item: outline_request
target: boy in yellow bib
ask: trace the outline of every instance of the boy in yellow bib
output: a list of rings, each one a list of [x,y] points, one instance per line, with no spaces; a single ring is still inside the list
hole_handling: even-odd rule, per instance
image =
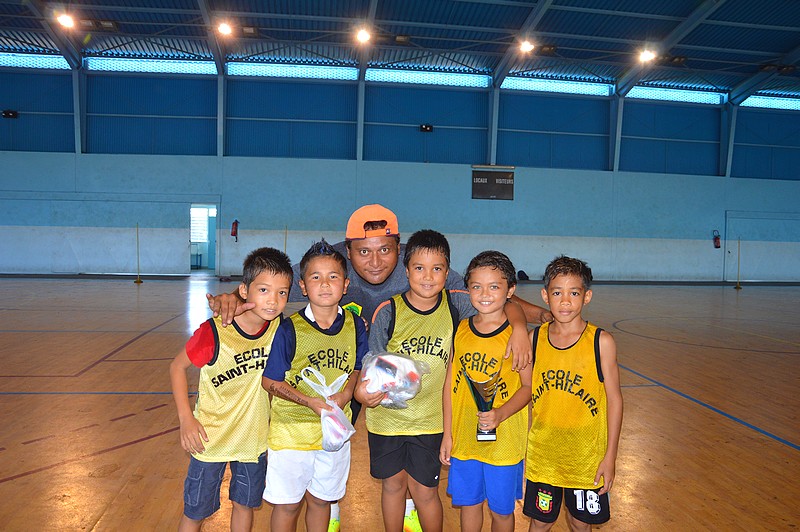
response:
[[[615,342],[610,334],[583,319],[582,310],[592,299],[591,283],[592,279],[591,269],[581,260],[560,256],[551,262],[545,270],[542,297],[549,306],[555,321],[540,326],[531,333],[534,356],[532,391],[532,419],[528,440],[526,463],[526,491],[523,512],[532,519],[529,531],[545,531],[550,529],[558,517],[562,503],[567,507],[570,527],[572,531],[589,531],[593,524],[606,523],[610,517],[608,493],[614,483],[616,459],[623,412],[623,401],[620,389]]]
[[[339,303],[349,284],[345,258],[324,240],[311,246],[300,262],[302,279],[299,284],[310,305],[282,322],[276,334],[271,355],[264,372],[263,385],[273,396],[264,499],[274,505],[270,528],[274,532],[296,531],[301,504],[306,501],[305,525],[309,532],[328,531],[331,503],[344,497],[350,466],[350,441],[337,451],[325,451],[322,447],[321,411],[331,409],[325,399],[334,400],[349,418],[350,402],[361,367],[361,361],[368,348],[366,326],[361,318],[341,308]],[[319,395],[305,380],[307,367],[314,367],[329,384],[344,374],[351,375],[340,390],[327,398]]]
[[[382,481],[381,507],[386,532],[399,532],[404,529],[404,509],[407,490],[416,505],[420,526],[426,532],[440,532],[443,526],[443,512],[438,490],[441,467],[439,455],[443,431],[443,392],[447,366],[450,360],[454,330],[460,320],[476,313],[465,292],[445,290],[450,263],[450,246],[444,235],[432,230],[421,230],[411,236],[406,245],[404,261],[410,289],[379,306],[374,315],[369,338],[370,349],[374,353],[386,351],[406,354],[429,365],[431,373],[423,375],[420,392],[402,409],[392,409],[380,406],[383,393],[366,394],[366,380],[356,388],[356,399],[367,407],[366,420],[370,453],[370,474]],[[530,346],[525,329],[524,313],[516,303],[510,303],[508,311],[511,321],[518,325],[514,340],[522,338]],[[520,344],[510,341],[514,355],[528,350],[514,347]]]
[[[530,400],[531,367],[527,366],[518,372],[514,371],[511,364],[503,363],[503,357],[512,329],[505,312],[506,301],[513,295],[516,285],[515,268],[507,256],[497,251],[485,251],[476,256],[469,264],[464,276],[471,303],[479,313],[460,322],[455,336],[453,359],[447,370],[444,400],[444,434],[440,452],[440,462],[450,466],[447,492],[452,498],[452,505],[461,507],[461,532],[480,532],[483,525],[483,502],[487,501],[492,519],[491,529],[496,532],[511,532],[515,526],[514,513],[515,501],[522,498],[523,461],[525,453],[525,436],[528,426],[528,412],[526,407]],[[464,372],[476,382],[485,381],[499,372],[492,409],[488,412],[479,412],[465,377]],[[478,441],[475,434],[478,427],[485,431],[496,430],[496,441]]]
[[[248,531],[252,528],[253,508],[260,507],[266,471],[265,459],[270,409],[268,394],[261,386],[261,373],[270,354],[271,345],[287,302],[292,282],[291,262],[283,252],[270,248],[261,248],[250,253],[244,262],[243,277],[239,290],[241,297],[255,307],[235,317],[232,326],[222,327],[220,317],[210,319],[203,323],[170,365],[170,379],[180,422],[181,445],[191,456],[184,488],[184,513],[179,527],[180,531],[200,530],[201,522],[220,508],[220,489],[226,465],[230,462],[231,474],[229,497],[233,504],[230,527],[234,531]],[[197,400],[193,413],[189,403],[186,370],[192,366],[200,368]]]

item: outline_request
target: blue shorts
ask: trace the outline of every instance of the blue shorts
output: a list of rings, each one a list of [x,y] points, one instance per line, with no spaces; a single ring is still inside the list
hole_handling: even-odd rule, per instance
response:
[[[503,466],[498,466],[485,463],[475,460],[461,460],[451,457],[451,462],[448,483],[447,492],[452,498],[452,504],[456,506],[471,506],[479,504],[486,500],[491,511],[500,515],[506,515],[514,513],[515,501],[522,498],[523,468],[522,460],[517,465]]]
[[[220,490],[227,462],[202,462],[191,456],[188,471],[184,486],[184,514],[189,518],[195,520],[202,520],[210,516],[220,508]],[[256,463],[230,462],[231,474],[229,489],[229,499],[246,507],[257,508],[261,505],[261,497],[265,487],[266,469],[266,453],[262,453]]]

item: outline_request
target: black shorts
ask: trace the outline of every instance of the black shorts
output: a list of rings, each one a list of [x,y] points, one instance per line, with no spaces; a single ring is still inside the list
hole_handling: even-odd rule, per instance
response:
[[[524,515],[545,523],[552,523],[556,521],[563,501],[571,515],[579,521],[590,524],[601,524],[607,522],[610,518],[609,502],[608,493],[598,495],[599,487],[597,490],[556,487],[546,484],[532,482],[526,479],[526,485],[523,509]]]
[[[370,456],[370,474],[377,479],[387,479],[404,470],[417,482],[428,487],[434,487],[438,486],[441,471],[441,463],[439,459],[439,452],[443,434],[426,434],[414,436],[389,436],[374,434],[368,431],[368,437]]]

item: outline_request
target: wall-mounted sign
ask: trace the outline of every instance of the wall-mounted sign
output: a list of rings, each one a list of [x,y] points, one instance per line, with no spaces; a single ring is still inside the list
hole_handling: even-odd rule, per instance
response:
[[[472,199],[479,199],[513,200],[514,196],[514,170],[493,170],[473,169],[472,174]]]

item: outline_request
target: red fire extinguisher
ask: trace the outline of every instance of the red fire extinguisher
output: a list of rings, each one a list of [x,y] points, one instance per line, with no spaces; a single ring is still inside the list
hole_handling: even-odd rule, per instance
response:
[[[232,222],[231,231],[231,236],[235,237],[235,242],[238,242],[238,231],[239,223],[238,219],[236,219]]]
[[[715,230],[713,230],[713,242],[714,248],[719,249],[721,246],[721,241],[719,231]]]

